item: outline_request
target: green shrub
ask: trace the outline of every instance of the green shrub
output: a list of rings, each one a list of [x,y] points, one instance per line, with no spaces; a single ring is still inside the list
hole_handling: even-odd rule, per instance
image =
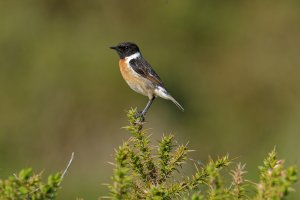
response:
[[[58,172],[52,175],[49,175],[46,183],[43,183],[42,178],[42,173],[34,174],[32,168],[23,169],[17,174],[15,174],[7,179],[3,180],[0,179],[0,200],[51,200],[56,198],[57,192],[60,187],[60,185],[64,178],[72,162],[74,157],[74,153],[72,153],[71,158],[68,163],[67,167],[65,169],[62,173]]]
[[[55,199],[60,183],[62,179],[61,173],[57,173],[48,177],[47,183],[43,183],[41,179],[41,173],[37,174],[33,174],[32,168],[22,169],[17,175],[10,176],[7,180],[0,180],[0,200],[36,200]]]
[[[275,200],[283,199],[288,195],[297,179],[297,171],[295,166],[284,168],[284,160],[278,160],[275,148],[266,158],[263,165],[259,167],[260,177],[259,183],[250,182],[244,180],[245,170],[245,165],[239,163],[233,168],[229,173],[231,180],[226,179],[226,173],[221,173],[225,168],[229,168],[232,163],[228,155],[215,159],[210,158],[207,164],[203,166],[195,165],[195,173],[190,177],[181,175],[180,169],[187,159],[189,151],[186,145],[179,145],[174,139],[174,135],[167,135],[162,137],[157,146],[154,146],[150,143],[149,136],[143,128],[143,123],[141,118],[137,117],[137,113],[136,109],[132,109],[128,112],[129,124],[125,129],[129,131],[131,137],[116,150],[112,182],[109,186],[110,192],[109,198],[116,200],[123,200],[128,199],[132,200],[143,199],[166,200],[170,199],[213,200],[236,200],[240,199],[267,200]],[[175,176],[177,172],[181,176]]]
[[[284,161],[277,158],[276,150],[272,150],[259,168],[259,183],[244,180],[245,170],[245,165],[239,163],[230,168],[233,162],[228,155],[214,159],[210,158],[206,165],[199,165],[195,163],[195,171],[192,176],[182,176],[181,167],[186,163],[189,151],[187,145],[179,145],[175,140],[173,135],[165,135],[158,141],[158,145],[154,146],[150,142],[150,137],[143,128],[144,123],[140,117],[136,117],[137,115],[136,109],[132,109],[128,112],[129,124],[126,128],[132,136],[116,150],[112,182],[109,186],[110,194],[107,198],[118,200],[140,200],[138,199],[155,200],[181,199],[188,200],[278,200],[285,199],[292,190],[292,186],[297,180],[297,171],[295,166],[284,167]],[[73,159],[74,153],[71,158],[66,168],[63,173],[58,173],[49,176],[47,182],[43,183],[41,179],[41,173],[35,175],[30,168],[21,170],[17,175],[10,176],[8,179],[0,180],[0,200],[46,200],[55,199],[57,192],[64,177]]]

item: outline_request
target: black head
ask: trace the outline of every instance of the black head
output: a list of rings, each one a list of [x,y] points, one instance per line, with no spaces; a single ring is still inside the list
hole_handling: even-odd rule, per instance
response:
[[[124,42],[122,43],[121,43],[116,46],[110,47],[112,49],[116,50],[116,51],[120,57],[121,59],[125,59],[124,58],[132,55],[138,52],[140,52],[138,46],[136,44],[129,42]]]

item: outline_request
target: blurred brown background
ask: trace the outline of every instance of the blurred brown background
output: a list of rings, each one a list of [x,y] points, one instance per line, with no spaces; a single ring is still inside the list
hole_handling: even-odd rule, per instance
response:
[[[21,168],[31,166],[37,171],[45,170],[45,175],[65,168],[71,153],[75,151],[75,159],[64,181],[58,199],[74,199],[79,196],[88,199],[95,199],[99,196],[107,194],[107,188],[101,184],[110,182],[112,168],[107,162],[113,160],[113,150],[129,136],[120,128],[126,124],[125,111],[131,107],[144,108],[147,98],[131,91],[121,77],[118,67],[118,55],[107,47],[123,41],[132,41],[139,45],[143,54],[164,81],[166,86],[176,99],[186,108],[183,114],[170,101],[156,100],[147,115],[148,124],[154,139],[159,139],[163,133],[175,133],[179,143],[189,142],[189,147],[197,151],[191,154],[192,158],[205,162],[208,155],[215,156],[227,153],[243,162],[247,162],[247,180],[257,177],[257,167],[269,151],[276,145],[279,155],[287,160],[287,164],[299,164],[300,128],[300,1],[294,0],[278,1],[196,0],[192,1],[172,0],[140,1],[112,1],[30,0],[26,1],[13,0],[0,2],[0,174],[2,178],[17,171]],[[300,199],[299,183],[298,190],[290,199]]]

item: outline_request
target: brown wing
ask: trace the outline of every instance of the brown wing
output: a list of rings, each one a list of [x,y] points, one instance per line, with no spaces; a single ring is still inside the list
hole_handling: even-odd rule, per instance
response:
[[[151,81],[155,84],[159,86],[163,86],[163,82],[162,81],[155,71],[154,71],[150,65],[145,59],[141,57],[142,58],[132,59],[129,63],[131,67],[132,67],[134,71],[143,77],[146,78]]]

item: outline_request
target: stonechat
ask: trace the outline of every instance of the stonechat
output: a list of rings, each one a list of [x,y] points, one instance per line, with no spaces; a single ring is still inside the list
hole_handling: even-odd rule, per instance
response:
[[[161,79],[153,69],[149,63],[144,59],[137,45],[133,43],[129,42],[124,42],[110,48],[115,50],[118,54],[120,58],[119,63],[119,67],[122,75],[124,79],[131,89],[132,89],[136,92],[146,96],[150,99],[149,100],[144,110],[140,113],[143,118],[153,102],[156,97],[160,97],[165,99],[170,100],[182,111],[184,111],[183,107],[174,99],[166,89]]]

